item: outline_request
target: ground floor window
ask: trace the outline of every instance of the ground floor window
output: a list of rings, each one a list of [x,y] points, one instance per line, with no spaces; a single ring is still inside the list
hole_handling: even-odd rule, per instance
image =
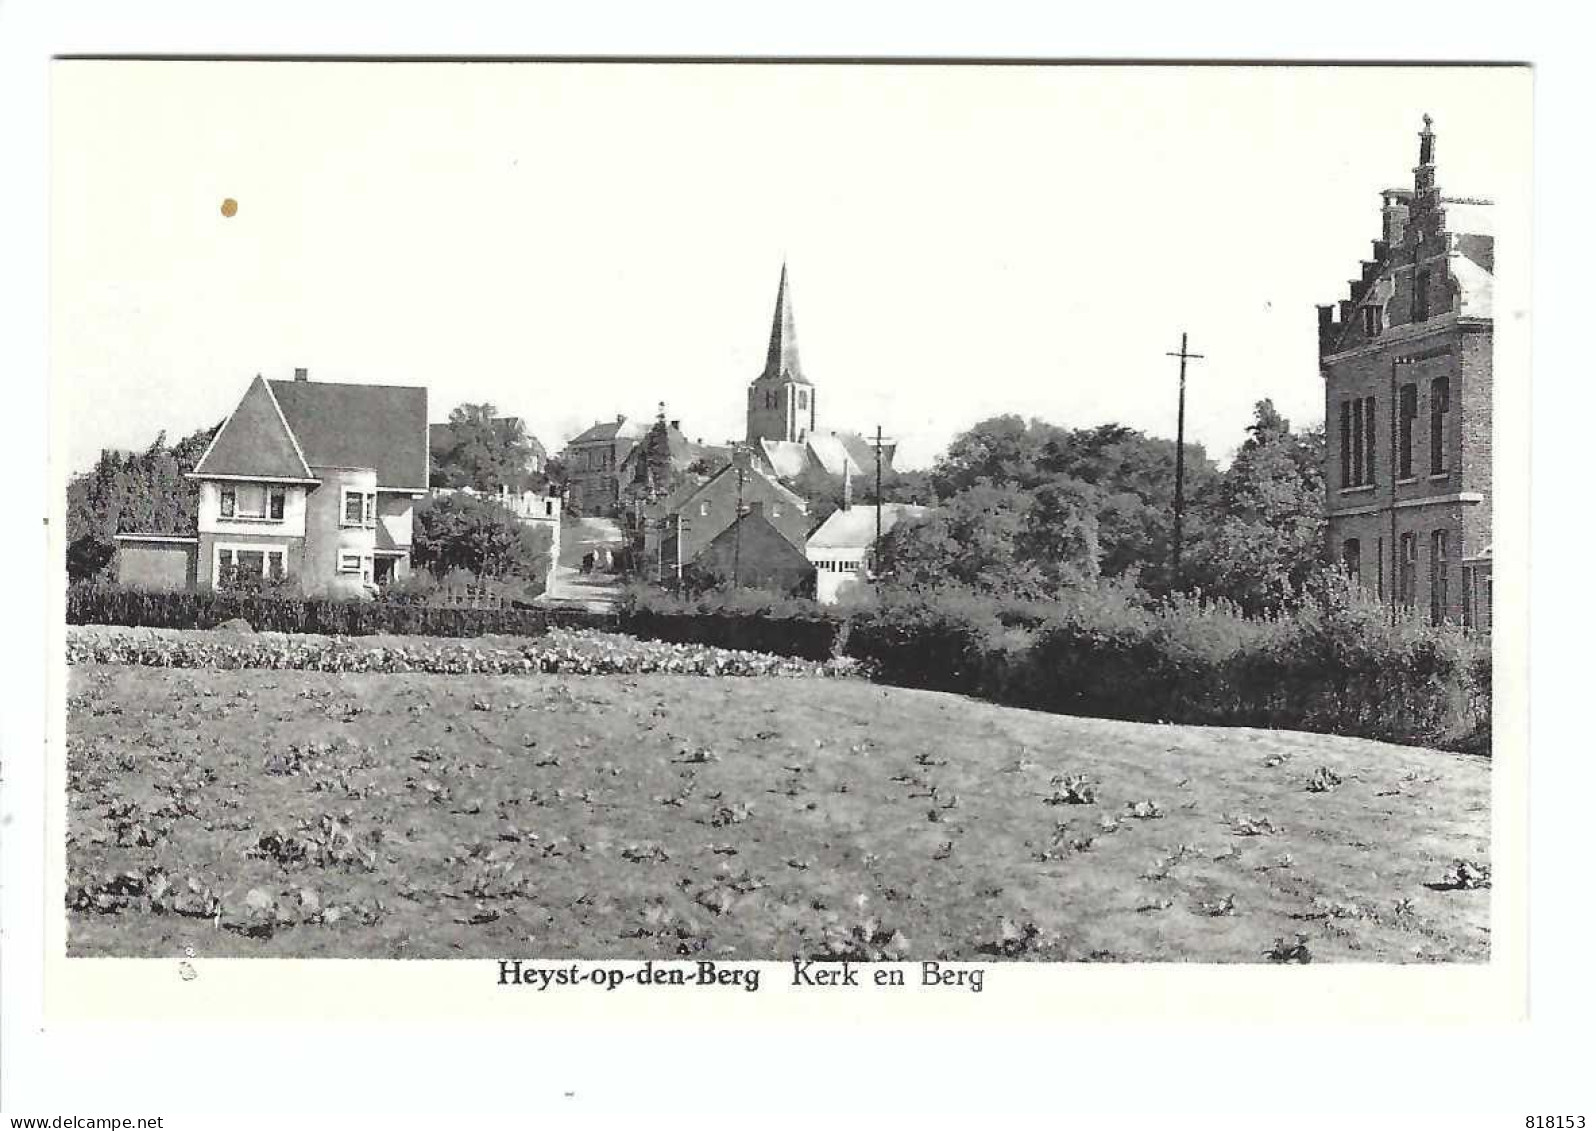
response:
[[[1397,586],[1399,602],[1406,608],[1412,608],[1416,601],[1416,567],[1417,563],[1416,550],[1417,540],[1415,534],[1407,533],[1400,536]]]
[[[213,581],[218,586],[283,579],[287,574],[285,548],[272,547],[218,546],[216,552]]]
[[[1361,580],[1361,545],[1359,539],[1353,538],[1344,540],[1342,547],[1342,568],[1355,584]]]
[[[353,552],[344,551],[339,553],[338,573],[342,575],[359,576],[363,581],[370,582],[374,581],[375,571],[374,559],[372,555],[364,555],[357,551]]]
[[[1431,542],[1430,579],[1431,583],[1431,622],[1437,626],[1447,619],[1449,610],[1448,562],[1449,532],[1445,530],[1432,531]]]

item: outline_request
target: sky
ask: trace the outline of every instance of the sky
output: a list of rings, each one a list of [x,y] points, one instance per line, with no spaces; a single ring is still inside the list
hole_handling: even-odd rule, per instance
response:
[[[899,466],[927,466],[955,435],[984,417],[1012,412],[1078,428],[1112,421],[1173,437],[1179,338],[1190,333],[1187,435],[1223,461],[1244,438],[1253,403],[1267,396],[1298,425],[1320,421],[1314,304],[1340,300],[1379,231],[1379,189],[1411,184],[1422,114],[1433,115],[1442,192],[1502,200],[1526,189],[1531,81],[1522,68],[1018,67],[56,61],[52,76],[51,361],[57,473],[86,469],[103,447],[138,448],[220,422],[255,375],[427,386],[431,420],[469,400],[521,417],[551,450],[597,419],[654,416],[659,401],[695,440],[741,439],[746,385],[761,372],[780,267],[788,265],[803,367],[816,387],[821,428],[883,430],[900,444]]]

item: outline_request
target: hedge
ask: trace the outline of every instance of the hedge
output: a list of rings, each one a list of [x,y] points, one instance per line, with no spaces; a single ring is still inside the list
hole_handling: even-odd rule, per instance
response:
[[[957,691],[1040,710],[1138,721],[1286,728],[1488,753],[1491,703],[1489,639],[1452,626],[1432,627],[1411,616],[1391,620],[1388,609],[1357,599],[1334,601],[1273,619],[1247,619],[1226,605],[1181,598],[1145,607],[1113,591],[1072,593],[1041,623],[1006,615],[1000,603],[951,592],[900,596],[854,617],[847,652],[872,664],[878,678],[910,686]]]
[[[438,606],[404,600],[369,600],[322,598],[229,591],[172,592],[80,583],[68,588],[67,623],[180,629],[209,628],[240,618],[259,631],[356,636],[379,634],[469,637],[490,634],[539,636],[555,625],[615,629],[618,620],[611,614],[536,608],[480,609]]]

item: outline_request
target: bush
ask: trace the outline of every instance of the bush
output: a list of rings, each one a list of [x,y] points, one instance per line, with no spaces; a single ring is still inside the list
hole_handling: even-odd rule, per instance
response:
[[[531,608],[481,609],[434,606],[410,599],[370,600],[301,597],[276,593],[239,591],[193,592],[148,591],[124,586],[75,584],[68,589],[67,623],[186,629],[209,628],[239,617],[259,631],[357,636],[379,634],[467,637],[486,634],[539,635],[555,625],[615,628],[616,618],[608,614]]]
[[[1491,695],[1489,641],[1453,626],[1431,627],[1416,617],[1391,618],[1387,608],[1340,590],[1289,615],[1249,620],[1230,604],[1177,596],[1150,606],[1118,585],[1073,590],[1043,611],[1035,604],[1011,606],[965,590],[883,593],[876,605],[855,611],[847,639],[849,654],[871,662],[879,678],[904,685],[963,692],[1035,709],[1138,721],[1289,728],[1488,752]]]
[[[771,653],[817,660],[840,654],[847,624],[846,619],[811,600],[751,589],[715,590],[688,597],[636,584],[624,590],[618,613],[621,630],[643,639],[700,644]]]

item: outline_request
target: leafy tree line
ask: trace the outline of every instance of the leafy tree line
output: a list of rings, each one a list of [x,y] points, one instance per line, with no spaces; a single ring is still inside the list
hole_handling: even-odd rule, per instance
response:
[[[985,420],[957,438],[929,474],[940,505],[931,516],[888,532],[881,550],[883,569],[896,587],[925,588],[952,584],[996,596],[1037,600],[1105,577],[1131,583],[1156,596],[1182,590],[1227,599],[1251,615],[1279,611],[1303,597],[1323,572],[1323,434],[1315,428],[1296,433],[1268,400],[1256,404],[1247,439],[1230,465],[1221,472],[1199,445],[1187,445],[1183,575],[1172,576],[1173,505],[1176,444],[1115,424],[1075,430],[1010,415]]]

